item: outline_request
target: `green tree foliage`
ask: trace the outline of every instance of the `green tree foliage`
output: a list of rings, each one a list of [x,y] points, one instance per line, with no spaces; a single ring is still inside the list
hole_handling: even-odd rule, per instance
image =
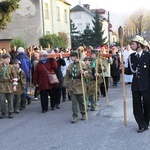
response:
[[[1,2],[0,3],[0,30],[2,30],[6,28],[7,27],[7,23],[10,22],[11,22],[12,18],[12,14],[15,10],[19,8],[19,4],[20,0],[5,0]]]
[[[94,47],[98,47],[98,46],[106,44],[106,38],[108,37],[103,38],[104,31],[102,31],[103,24],[101,19],[100,21],[100,16],[98,12],[95,12],[94,20],[92,20],[94,26],[93,27],[92,42],[92,46]]]
[[[79,31],[77,31],[77,27],[75,27],[75,25],[71,19],[70,21],[71,35],[71,46],[74,50],[75,49],[80,45],[81,41],[81,36],[79,36]]]
[[[74,34],[78,34],[79,32],[78,30],[77,32],[77,27],[75,27],[75,25],[72,20],[70,20],[71,26],[71,33]]]
[[[39,41],[40,45],[44,48],[47,48],[47,45],[50,44],[51,45],[51,49],[52,48],[56,47],[63,48],[65,47],[65,43],[62,37],[58,36],[55,34],[48,34],[50,35],[46,35],[40,38]]]
[[[62,48],[67,48],[69,44],[69,40],[66,33],[64,32],[59,32],[58,36],[59,34],[59,38],[60,36],[62,38],[65,46]]]
[[[10,44],[11,47],[16,46],[18,49],[18,47],[22,47],[26,48],[26,44],[24,42],[20,37],[17,37],[13,39]]]
[[[91,42],[93,37],[92,38],[93,32],[90,28],[89,25],[87,25],[85,30],[84,31],[82,35],[82,46],[83,44],[87,46],[90,45]]]

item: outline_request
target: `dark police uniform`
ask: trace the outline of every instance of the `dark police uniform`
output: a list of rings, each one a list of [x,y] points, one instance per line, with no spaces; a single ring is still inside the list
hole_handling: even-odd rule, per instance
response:
[[[133,100],[133,113],[136,121],[139,127],[139,129],[143,129],[141,128],[147,129],[149,124],[149,120],[150,102],[150,53],[148,52],[142,51],[138,54],[139,53],[134,53],[129,56],[129,63],[128,68],[125,68],[125,74],[133,74],[133,78],[131,87]],[[137,56],[140,55],[139,57]]]

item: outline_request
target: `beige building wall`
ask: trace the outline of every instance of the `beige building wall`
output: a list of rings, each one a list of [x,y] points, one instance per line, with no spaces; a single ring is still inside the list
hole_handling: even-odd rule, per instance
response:
[[[17,10],[13,15],[12,22],[8,23],[7,29],[2,31],[0,31],[0,40],[2,41],[3,39],[7,40],[8,39],[12,39],[16,37],[19,37],[23,39],[23,40],[27,45],[27,46],[31,45],[35,45],[39,46],[39,38],[44,35],[49,34],[54,34],[54,33],[58,35],[59,32],[65,32],[68,36],[70,42],[70,15],[70,4],[66,3],[61,0],[21,0],[20,5],[20,9]],[[57,12],[56,10],[57,6],[60,7],[61,12],[60,16],[61,18],[59,22],[57,19]],[[63,13],[64,9],[68,10],[67,11],[67,21],[65,24],[64,21]],[[71,45],[69,42],[69,46]]]
[[[61,0],[43,0],[42,4],[43,10],[42,16],[43,28],[43,33],[44,35],[49,34],[57,34],[57,35],[61,32],[65,33],[67,36],[69,41],[68,48],[72,47],[71,46],[71,42],[70,44],[71,39],[70,32],[70,5],[69,5],[65,3]]]

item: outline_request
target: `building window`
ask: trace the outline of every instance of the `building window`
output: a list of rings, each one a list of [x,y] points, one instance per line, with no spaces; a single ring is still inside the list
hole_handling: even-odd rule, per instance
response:
[[[64,22],[67,23],[68,22],[67,19],[67,10],[64,10]]]
[[[82,32],[82,23],[78,23],[77,30],[80,30],[78,31]]]
[[[46,31],[46,35],[49,35],[50,33],[50,31]]]
[[[116,42],[114,37],[113,39],[113,43],[115,43]]]
[[[75,19],[81,19],[81,13],[79,12],[75,12]]]
[[[60,7],[57,6],[56,8],[57,12],[57,20],[60,21]]]
[[[44,7],[45,13],[45,19],[49,19],[49,12],[48,5],[49,4],[45,3],[45,9]]]
[[[86,27],[87,25],[90,29],[90,23],[86,23]]]

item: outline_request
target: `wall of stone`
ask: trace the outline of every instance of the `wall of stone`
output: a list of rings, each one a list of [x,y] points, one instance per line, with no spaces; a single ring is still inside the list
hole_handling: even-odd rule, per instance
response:
[[[20,9],[17,10],[13,15],[12,22],[8,23],[7,29],[0,31],[0,40],[5,39],[12,39],[16,37],[18,37],[22,38],[27,45],[27,46],[32,45],[39,45],[39,41],[38,40],[40,36],[41,38],[41,20],[40,15],[39,0],[22,0],[20,3]]]

